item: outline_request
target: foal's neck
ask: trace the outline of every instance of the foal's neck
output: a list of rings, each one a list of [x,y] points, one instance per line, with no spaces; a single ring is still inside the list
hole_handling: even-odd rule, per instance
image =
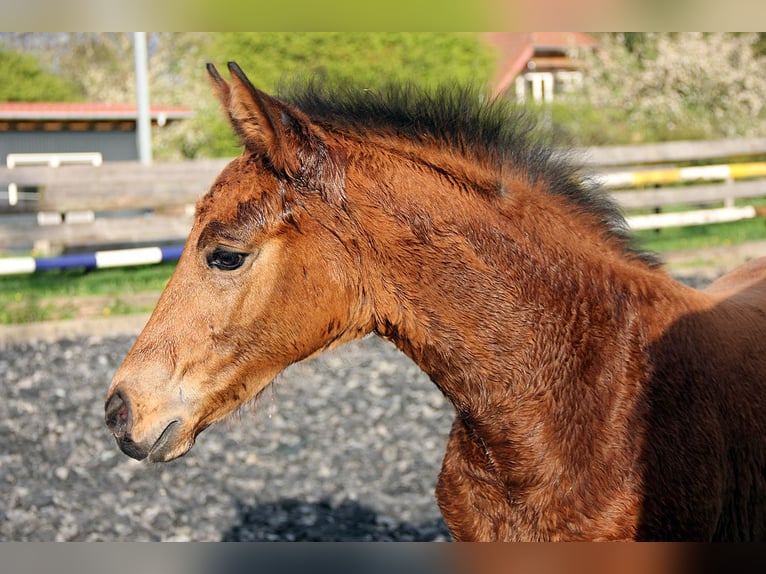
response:
[[[455,405],[458,414],[477,428],[486,425],[496,429],[492,437],[519,443],[535,442],[534,433],[545,432],[551,437],[562,431],[555,421],[581,419],[582,425],[603,424],[619,392],[613,386],[626,373],[634,382],[646,371],[642,352],[651,333],[641,319],[645,308],[671,308],[672,283],[665,273],[633,260],[590,228],[571,221],[555,203],[545,210],[531,200],[513,206],[510,202],[499,209],[460,209],[450,213],[411,213],[401,217],[390,236],[393,243],[376,251],[382,255],[376,331],[399,347],[425,371]]]

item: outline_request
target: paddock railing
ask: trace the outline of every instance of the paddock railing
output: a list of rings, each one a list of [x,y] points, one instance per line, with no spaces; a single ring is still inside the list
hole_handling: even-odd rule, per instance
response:
[[[764,214],[764,209],[758,205],[758,199],[766,198],[766,138],[753,138],[710,141],[689,141],[642,145],[608,146],[580,151],[585,163],[594,170],[594,176],[613,196],[626,212],[629,225],[635,230],[710,224],[753,218]]]
[[[134,162],[107,162],[100,165],[61,165],[57,167],[16,165],[12,168],[0,167],[0,253],[30,251],[41,257],[76,251],[159,245],[182,244],[191,227],[195,202],[208,188],[229,159],[158,163],[149,166]],[[585,164],[626,211],[631,227],[638,229],[705,224],[759,216],[763,213],[756,200],[766,197],[766,138],[691,142],[674,142],[646,145],[610,146],[576,150],[575,158]],[[16,189],[16,205],[10,205],[1,192],[10,188]]]
[[[34,250],[37,254],[46,256],[74,249],[183,243],[191,227],[195,202],[208,188],[229,160],[201,160],[197,161],[157,163],[146,165],[136,162],[106,162],[99,166],[65,165],[56,168],[33,166],[0,168],[0,192],[12,184],[20,191],[30,191],[29,199],[21,199],[12,207],[0,197],[0,252]]]

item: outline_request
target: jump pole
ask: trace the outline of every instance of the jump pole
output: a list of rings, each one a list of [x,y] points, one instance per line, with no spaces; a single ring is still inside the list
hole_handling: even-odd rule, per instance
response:
[[[0,258],[0,275],[29,274],[46,270],[73,268],[99,269],[153,264],[179,259],[183,250],[183,245],[178,246],[136,248],[117,250],[105,250],[82,254],[73,254],[47,258],[22,257]]]

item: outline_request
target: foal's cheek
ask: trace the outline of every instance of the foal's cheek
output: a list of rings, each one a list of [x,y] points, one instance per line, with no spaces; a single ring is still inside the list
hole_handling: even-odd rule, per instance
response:
[[[214,313],[209,314],[206,329],[212,334],[219,334],[226,330],[236,330],[246,328],[255,323],[262,322],[268,313],[270,308],[279,303],[280,293],[280,261],[282,257],[280,244],[269,243],[259,250],[245,269],[228,274],[219,271],[217,276],[213,277],[203,296],[210,304],[210,308],[215,309]]]

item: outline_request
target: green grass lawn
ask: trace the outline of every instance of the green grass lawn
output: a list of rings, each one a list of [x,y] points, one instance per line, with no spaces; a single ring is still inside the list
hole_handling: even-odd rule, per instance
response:
[[[33,293],[40,297],[100,295],[114,295],[163,290],[176,265],[174,261],[151,265],[95,270],[87,270],[79,268],[47,271],[31,274],[0,277],[0,296],[11,296],[16,299],[20,295]]]
[[[130,294],[162,291],[175,268],[176,262],[166,262],[153,265],[96,270],[72,269],[47,271],[28,275],[0,276],[0,324],[12,324],[46,320],[71,318],[75,315],[76,307],[71,301],[78,297],[101,296],[110,296],[114,301],[104,309],[105,314],[125,314],[143,310],[134,308],[121,299]]]
[[[738,244],[754,241],[766,240],[766,218],[755,218],[753,219],[707,225],[667,228],[658,231],[652,230],[644,230],[634,233],[640,245],[646,249],[658,252],[692,249],[697,249]]]

